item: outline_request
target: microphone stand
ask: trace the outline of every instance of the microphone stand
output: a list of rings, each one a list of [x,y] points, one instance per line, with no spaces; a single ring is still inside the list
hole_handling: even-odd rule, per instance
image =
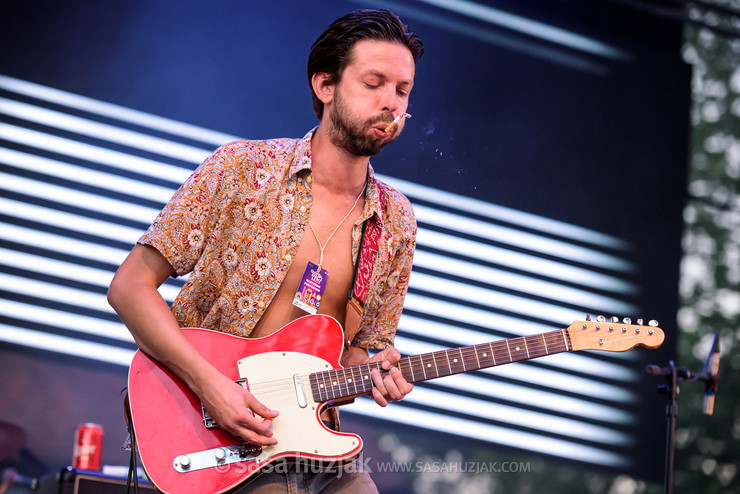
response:
[[[713,343],[703,369],[697,374],[692,374],[687,368],[677,368],[673,360],[669,361],[669,367],[661,367],[654,365],[645,365],[645,372],[651,375],[662,375],[667,377],[668,384],[658,386],[658,393],[667,395],[666,418],[666,458],[664,476],[664,493],[672,494],[673,490],[676,424],[678,409],[677,397],[679,392],[678,381],[692,382],[698,380],[705,381],[705,403],[703,412],[709,415],[713,414],[713,402],[717,387],[719,359],[719,345],[717,332],[715,333]]]

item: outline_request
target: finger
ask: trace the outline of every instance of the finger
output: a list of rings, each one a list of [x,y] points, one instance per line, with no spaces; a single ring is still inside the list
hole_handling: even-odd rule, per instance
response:
[[[384,370],[389,370],[400,361],[400,352],[393,347],[389,347],[383,351],[383,360],[381,366]]]
[[[379,405],[383,407],[387,405],[387,401],[385,397],[387,394],[387,392],[383,378],[379,370],[374,368],[371,372],[373,382],[375,386],[372,391],[373,398]]]
[[[401,376],[402,381],[403,379],[399,370],[395,367],[390,370],[390,372],[384,377],[383,382],[385,386],[386,392],[384,395],[391,400],[395,401],[399,400],[404,397],[396,381],[396,376]]]
[[[279,412],[271,409],[260,402],[256,399],[253,395],[249,394],[246,400],[247,406],[256,414],[264,418],[268,418],[272,419],[278,416]]]
[[[277,439],[273,437],[268,437],[260,434],[252,430],[248,429],[238,429],[234,435],[243,441],[258,445],[267,446],[277,444]]]
[[[408,382],[398,368],[394,367],[397,372],[391,371],[391,375],[393,378],[397,388],[402,394],[402,398],[407,394],[413,389],[413,384]]]
[[[381,392],[376,388],[373,388],[372,394],[374,399],[376,403],[382,407],[383,407],[387,406],[388,402]]]

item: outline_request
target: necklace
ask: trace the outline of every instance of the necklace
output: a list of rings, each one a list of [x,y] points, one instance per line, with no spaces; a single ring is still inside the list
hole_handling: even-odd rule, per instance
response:
[[[347,213],[334,230],[329,236],[326,241],[322,246],[309,220],[308,221],[308,225],[320,249],[320,257],[318,267],[319,271],[321,268],[323,263],[324,251],[329,242],[341,226],[347,219],[350,215],[356,206],[360,198],[364,193],[366,187],[365,185],[358,195],[349,211]]]

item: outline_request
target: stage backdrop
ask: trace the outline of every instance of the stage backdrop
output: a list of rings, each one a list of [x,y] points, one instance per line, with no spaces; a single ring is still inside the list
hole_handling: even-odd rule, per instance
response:
[[[666,363],[674,351],[680,229],[686,163],[689,72],[680,59],[681,26],[645,10],[634,10],[614,2],[482,2],[429,0],[346,2],[10,2],[0,21],[0,366],[0,420],[25,427],[29,438],[20,462],[32,475],[62,467],[71,461],[74,430],[82,422],[102,423],[106,431],[104,463],[126,465],[121,397],[135,344],[104,299],[106,288],[117,266],[175,189],[216,146],[238,138],[300,137],[315,125],[304,66],[311,43],[334,18],[359,7],[386,7],[395,11],[421,35],[427,52],[419,63],[404,136],[371,161],[380,177],[411,199],[420,225],[411,286],[395,344],[405,355],[560,329],[589,314],[660,320],[668,339],[659,351],[563,354],[419,384],[404,401],[383,409],[364,398],[343,410],[345,427],[365,435],[369,451],[402,463],[387,440],[397,434],[449,449],[501,452],[660,480],[663,462],[663,400],[641,370],[645,363]],[[375,474],[385,491],[409,491],[394,475]],[[183,280],[169,280],[161,290],[171,302]]]

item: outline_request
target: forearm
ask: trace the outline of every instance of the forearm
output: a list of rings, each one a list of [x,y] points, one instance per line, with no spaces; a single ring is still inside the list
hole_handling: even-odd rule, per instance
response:
[[[208,363],[190,343],[182,332],[168,305],[156,289],[166,278],[171,269],[154,249],[142,246],[137,246],[118,270],[109,288],[108,297],[109,302],[133,336],[140,349],[165,366],[183,380],[196,394],[201,395],[203,384],[213,377],[216,369]]]

